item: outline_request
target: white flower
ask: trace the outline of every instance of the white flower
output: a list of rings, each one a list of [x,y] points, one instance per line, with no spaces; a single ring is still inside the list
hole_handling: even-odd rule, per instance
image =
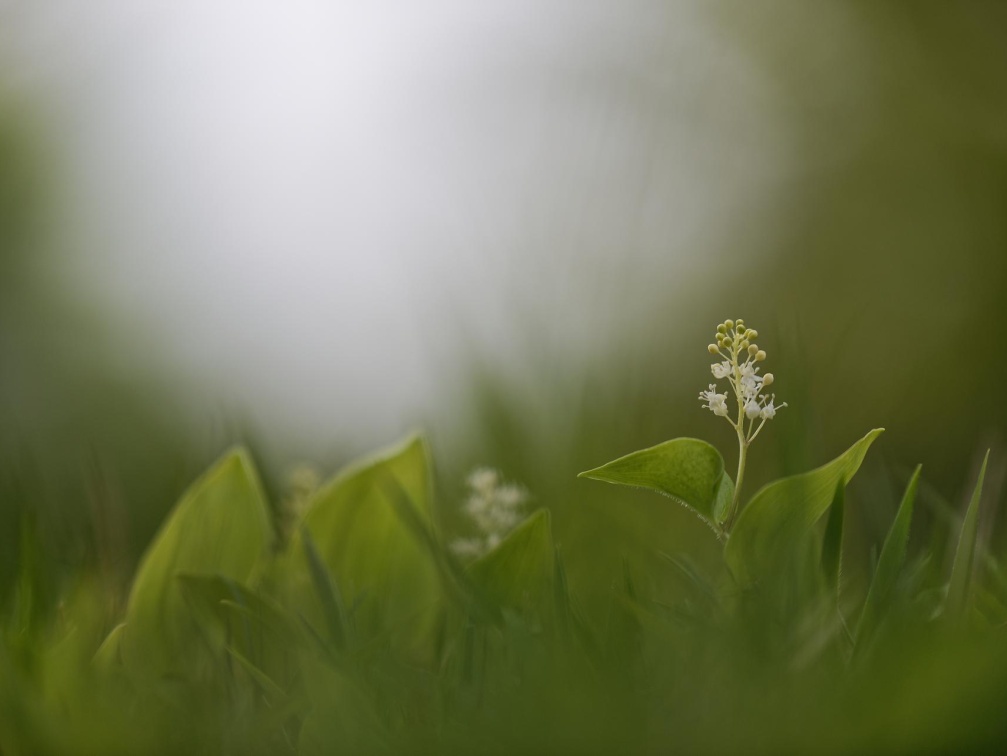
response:
[[[760,414],[762,419],[766,420],[774,418],[777,410],[788,405],[785,402],[778,406],[774,406],[775,395],[769,399],[761,410]]]
[[[472,471],[467,478],[468,485],[473,489],[481,493],[487,493],[492,491],[497,485],[499,481],[499,474],[496,470],[486,467],[480,467]]]
[[[727,416],[728,412],[728,408],[726,402],[727,398],[727,394],[722,394],[716,393],[716,384],[709,384],[709,390],[700,392],[699,398],[706,403],[704,407],[709,409],[719,416]]]
[[[756,398],[762,389],[763,383],[763,378],[757,375],[758,369],[753,366],[750,362],[747,362],[740,366],[741,377],[739,383],[740,389],[743,396],[746,400],[751,400]]]
[[[718,393],[717,385],[711,384],[707,391],[700,392],[699,397],[705,407],[718,416],[725,417],[737,432],[742,448],[752,442],[764,426],[765,421],[774,418],[778,410],[788,405],[775,403],[775,395],[769,395],[767,389],[776,382],[772,373],[760,374],[767,355],[755,341],[759,332],[746,326],[742,320],[729,319],[718,325],[714,343],[708,345],[708,352],[720,361],[709,366],[715,380],[726,380],[729,384],[724,393]],[[738,402],[732,418],[732,410],[727,403],[730,395]]]
[[[479,532],[478,537],[458,539],[451,543],[451,548],[459,557],[478,557],[495,548],[510,531],[520,523],[523,518],[522,506],[529,500],[526,490],[518,485],[502,483],[500,473],[490,468],[477,468],[468,477],[469,495],[464,504],[464,510]]]
[[[506,484],[496,488],[495,495],[498,502],[501,506],[510,509],[516,508],[527,501],[527,494],[525,490],[519,486],[512,484]]]

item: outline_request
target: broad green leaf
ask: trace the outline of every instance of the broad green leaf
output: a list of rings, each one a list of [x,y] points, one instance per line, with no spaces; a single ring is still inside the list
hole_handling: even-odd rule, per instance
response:
[[[725,473],[723,460],[719,452],[711,445],[701,440],[689,438],[677,438],[624,456],[595,469],[580,473],[579,477],[590,478],[607,482],[652,490],[674,499],[692,511],[718,531],[717,523],[723,521],[733,493],[733,482]]]
[[[242,583],[247,582],[269,553],[272,545],[272,528],[260,482],[247,452],[237,448],[227,454],[185,493],[143,557],[130,594],[122,640],[122,655],[128,668],[159,674],[179,671],[179,666],[193,660],[192,651],[200,636],[176,575],[183,573],[211,573]]]
[[[554,549],[551,533],[549,510],[541,509],[530,516],[504,539],[498,546],[475,562],[469,568],[469,574],[475,586],[499,607],[518,612],[533,612],[540,608],[553,589],[552,581],[554,573]]]
[[[990,452],[987,451],[963,522],[954,559],[945,607],[946,615],[959,620],[964,614],[970,600],[978,533],[979,509],[985,473]]]
[[[302,532],[294,535],[287,573],[293,584],[294,599],[313,621],[332,627],[331,605],[327,610],[317,595],[319,569],[324,566],[338,590],[352,625],[361,643],[379,637],[394,628],[402,641],[417,650],[429,641],[441,595],[437,567],[429,549],[399,509],[408,505],[410,518],[431,527],[431,486],[427,446],[421,437],[415,436],[396,446],[351,466],[314,494],[302,524],[318,554],[312,555]]]
[[[837,486],[846,484],[859,468],[868,449],[884,429],[874,429],[834,460],[812,471],[775,481],[760,489],[741,512],[725,547],[725,560],[740,585],[747,586],[769,576],[799,545],[830,506]]]
[[[830,591],[838,600],[842,567],[842,543],[844,527],[845,505],[845,486],[842,481],[836,487],[832,503],[829,508],[829,515],[822,544],[821,562],[823,573]]]
[[[857,646],[864,642],[874,630],[882,613],[889,602],[890,595],[905,561],[907,547],[914,504],[918,487],[921,468],[918,464],[909,481],[894,521],[884,543],[855,634],[855,642]]]

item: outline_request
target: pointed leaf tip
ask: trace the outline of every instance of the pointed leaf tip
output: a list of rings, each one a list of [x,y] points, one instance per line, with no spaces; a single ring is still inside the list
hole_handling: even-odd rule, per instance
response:
[[[690,438],[676,438],[651,447],[628,454],[599,467],[579,473],[578,477],[600,480],[605,482],[655,491],[678,501],[711,525],[717,521],[722,504],[720,495],[725,485],[724,460],[715,448],[702,440]]]
[[[831,505],[838,485],[846,485],[859,468],[870,446],[884,430],[879,428],[869,432],[838,457],[814,470],[775,481],[760,489],[741,512],[725,547],[725,558],[732,573],[743,587],[775,574],[781,567],[781,560],[793,553],[794,549]]]
[[[860,648],[876,627],[889,603],[889,598],[905,561],[914,504],[917,492],[922,465],[917,465],[908,483],[900,505],[882,548],[864,606],[854,635],[856,648]]]

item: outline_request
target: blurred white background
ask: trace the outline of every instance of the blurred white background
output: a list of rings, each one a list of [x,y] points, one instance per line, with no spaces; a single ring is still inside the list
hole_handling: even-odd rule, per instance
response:
[[[361,445],[385,439],[451,400],[473,346],[504,370],[520,371],[529,334],[573,364],[612,345],[656,303],[713,295],[739,229],[758,230],[791,160],[784,103],[738,45],[723,37],[706,3],[460,2],[163,2],[35,0],[0,4],[5,88],[31,91],[46,112],[64,190],[52,230],[67,253],[44,261],[51,282],[115,325],[115,352],[123,370],[160,375],[204,403],[224,401],[278,432],[325,438],[334,430],[357,433]]]

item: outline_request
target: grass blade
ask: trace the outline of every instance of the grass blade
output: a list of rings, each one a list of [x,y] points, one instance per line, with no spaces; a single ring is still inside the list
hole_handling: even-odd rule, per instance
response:
[[[989,454],[987,450],[978,477],[962,526],[954,559],[945,607],[945,614],[955,620],[960,620],[964,614],[970,599],[977,543],[979,517],[978,512]]]
[[[860,647],[875,629],[884,610],[905,560],[913,509],[918,488],[921,469],[919,464],[915,469],[909,481],[893,523],[883,545],[860,619],[855,632],[855,646]]]

